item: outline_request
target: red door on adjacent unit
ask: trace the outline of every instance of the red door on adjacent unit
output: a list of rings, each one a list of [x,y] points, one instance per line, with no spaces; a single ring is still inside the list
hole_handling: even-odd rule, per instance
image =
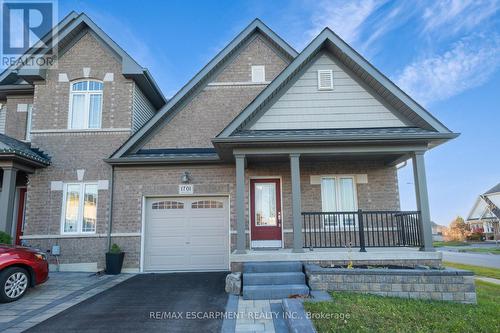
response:
[[[281,198],[280,179],[251,179],[250,185],[251,223],[251,231],[252,247],[281,247],[282,233]]]
[[[19,191],[19,198],[18,202],[19,202],[18,208],[17,221],[16,229],[15,242],[16,245],[21,245],[21,241],[20,237],[22,236],[24,228],[25,208],[25,201],[27,189],[25,188],[20,188]]]

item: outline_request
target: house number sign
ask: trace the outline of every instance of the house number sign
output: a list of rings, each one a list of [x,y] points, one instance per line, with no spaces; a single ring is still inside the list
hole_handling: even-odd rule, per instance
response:
[[[183,194],[184,195],[189,194],[193,194],[194,192],[193,185],[191,184],[183,184],[179,185],[179,194]]]

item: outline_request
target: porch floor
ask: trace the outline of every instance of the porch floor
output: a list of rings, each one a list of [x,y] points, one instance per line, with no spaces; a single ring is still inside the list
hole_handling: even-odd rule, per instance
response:
[[[230,262],[237,262],[268,261],[326,261],[330,260],[341,261],[390,261],[419,260],[442,260],[442,253],[437,251],[431,252],[427,252],[421,251],[417,248],[406,248],[382,247],[380,248],[367,248],[365,252],[359,252],[359,248],[353,248],[349,250],[345,248],[315,248],[311,251],[310,249],[304,249],[304,253],[295,253],[290,249],[254,250],[249,250],[244,254],[237,254],[233,251],[230,255]]]

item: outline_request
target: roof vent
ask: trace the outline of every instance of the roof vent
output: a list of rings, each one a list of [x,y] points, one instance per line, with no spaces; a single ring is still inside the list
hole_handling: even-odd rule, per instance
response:
[[[321,90],[332,90],[333,88],[333,71],[331,70],[318,70],[318,89]]]

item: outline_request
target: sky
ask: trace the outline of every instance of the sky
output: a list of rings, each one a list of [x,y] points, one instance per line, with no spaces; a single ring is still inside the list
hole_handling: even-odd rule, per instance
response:
[[[262,0],[176,1],[101,1],[61,0],[58,5],[59,17],[63,17],[71,11],[84,12],[142,65],[150,70],[165,95],[169,98],[186,83],[221,49],[257,16],[299,52],[327,25],[374,65],[453,131],[461,134],[458,138],[430,151],[425,155],[431,215],[435,222],[446,225],[458,215],[466,217],[478,195],[500,182],[500,19],[500,0],[429,0],[413,1],[361,0],[269,1]],[[412,169],[410,164],[398,171],[401,202],[401,209],[416,209]]]

